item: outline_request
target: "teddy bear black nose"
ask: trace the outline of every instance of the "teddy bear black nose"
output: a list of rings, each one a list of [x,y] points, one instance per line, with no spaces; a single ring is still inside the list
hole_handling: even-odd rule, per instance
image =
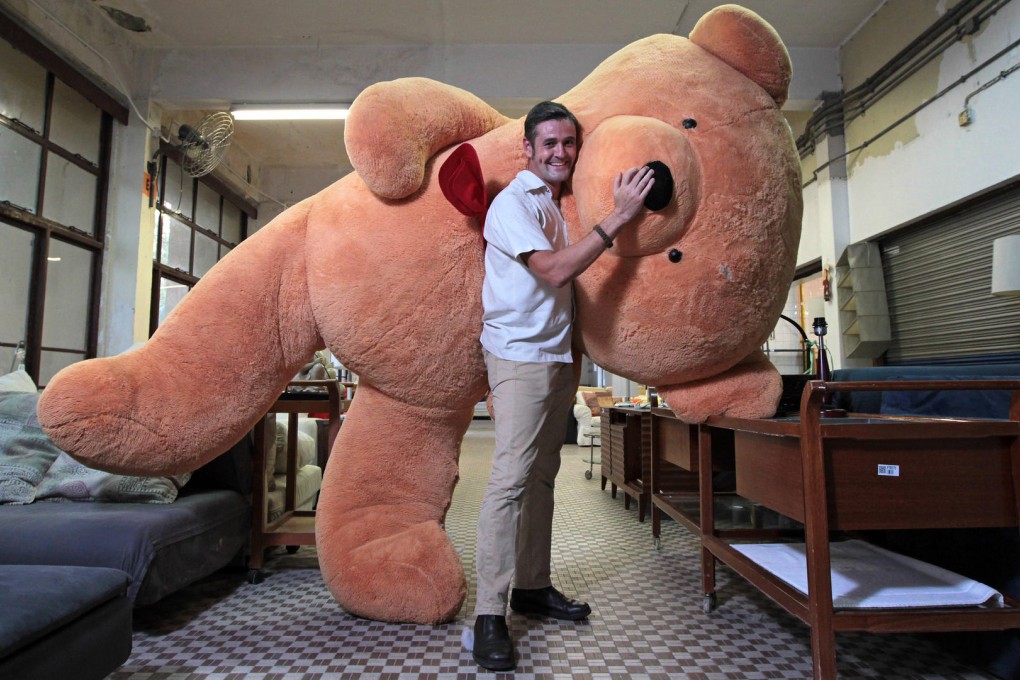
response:
[[[652,211],[656,211],[661,210],[667,206],[673,194],[674,184],[672,175],[667,165],[660,161],[654,160],[646,163],[646,166],[652,168],[655,182],[651,189],[644,202],[645,207]]]

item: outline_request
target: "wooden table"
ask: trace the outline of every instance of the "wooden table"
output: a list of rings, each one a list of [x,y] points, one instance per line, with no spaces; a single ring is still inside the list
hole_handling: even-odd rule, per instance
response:
[[[810,625],[814,676],[823,679],[836,678],[835,631],[889,632],[986,630],[1020,628],[1020,602],[1008,597],[1004,608],[952,607],[885,609],[833,609],[830,573],[830,532],[837,530],[1018,526],[1020,487],[1020,381],[854,382],[809,382],[805,389],[799,417],[765,420],[713,417],[698,428],[699,469],[712,470],[717,437],[733,436],[737,493],[805,524],[808,594],[804,595],[740,553],[716,530],[711,475],[700,474],[700,523],[706,612],[715,607],[715,561],[722,561],[790,613]],[[894,391],[915,390],[1012,389],[1010,420],[983,420],[873,416],[822,419],[819,415],[824,395],[839,391]]]
[[[252,490],[252,514],[248,581],[255,582],[259,580],[265,549],[270,546],[298,546],[315,544],[315,511],[296,510],[298,455],[297,441],[299,428],[297,424],[298,414],[328,412],[330,416],[326,451],[331,450],[339,430],[341,401],[337,381],[331,380],[292,381],[288,387],[324,387],[327,391],[284,392],[254,428],[254,442]],[[276,447],[276,413],[289,413],[287,449],[287,482],[283,513],[272,522],[268,521],[268,475],[265,470],[267,447]]]

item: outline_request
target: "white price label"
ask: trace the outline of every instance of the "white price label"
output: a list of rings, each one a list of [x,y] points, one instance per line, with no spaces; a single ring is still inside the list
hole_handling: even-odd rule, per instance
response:
[[[886,476],[899,477],[899,465],[880,464],[877,466],[878,476]]]

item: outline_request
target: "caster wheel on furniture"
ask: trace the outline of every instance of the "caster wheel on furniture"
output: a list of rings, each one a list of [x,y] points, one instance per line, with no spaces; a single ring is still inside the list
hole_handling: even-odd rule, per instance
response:
[[[593,476],[591,471],[589,470],[590,471],[585,471],[584,475],[586,480],[591,480]]]
[[[263,575],[260,569],[249,569],[246,576],[246,580],[251,584],[260,584],[263,580]]]
[[[711,593],[706,593],[703,603],[703,611],[705,614],[709,614],[713,612],[717,605],[717,598],[715,592]]]
[[[296,553],[300,548],[300,546],[292,545],[288,546],[286,546],[286,549],[287,553],[292,555]]]

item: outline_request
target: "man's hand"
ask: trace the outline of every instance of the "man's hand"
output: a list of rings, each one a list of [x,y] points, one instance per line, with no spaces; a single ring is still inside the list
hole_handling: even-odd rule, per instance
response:
[[[606,248],[601,238],[593,231],[577,242],[559,251],[533,251],[520,255],[525,265],[539,277],[556,287],[567,285],[590,266]],[[625,225],[636,217],[643,207],[644,201],[654,183],[654,172],[648,165],[640,168],[632,168],[616,176],[613,189],[614,209],[601,223],[601,227],[610,237],[614,237]]]
[[[632,168],[616,175],[613,188],[614,204],[614,211],[602,222],[602,226],[610,236],[615,236],[621,228],[634,218],[644,206],[644,201],[654,184],[654,171],[649,166],[643,166],[639,168]]]

